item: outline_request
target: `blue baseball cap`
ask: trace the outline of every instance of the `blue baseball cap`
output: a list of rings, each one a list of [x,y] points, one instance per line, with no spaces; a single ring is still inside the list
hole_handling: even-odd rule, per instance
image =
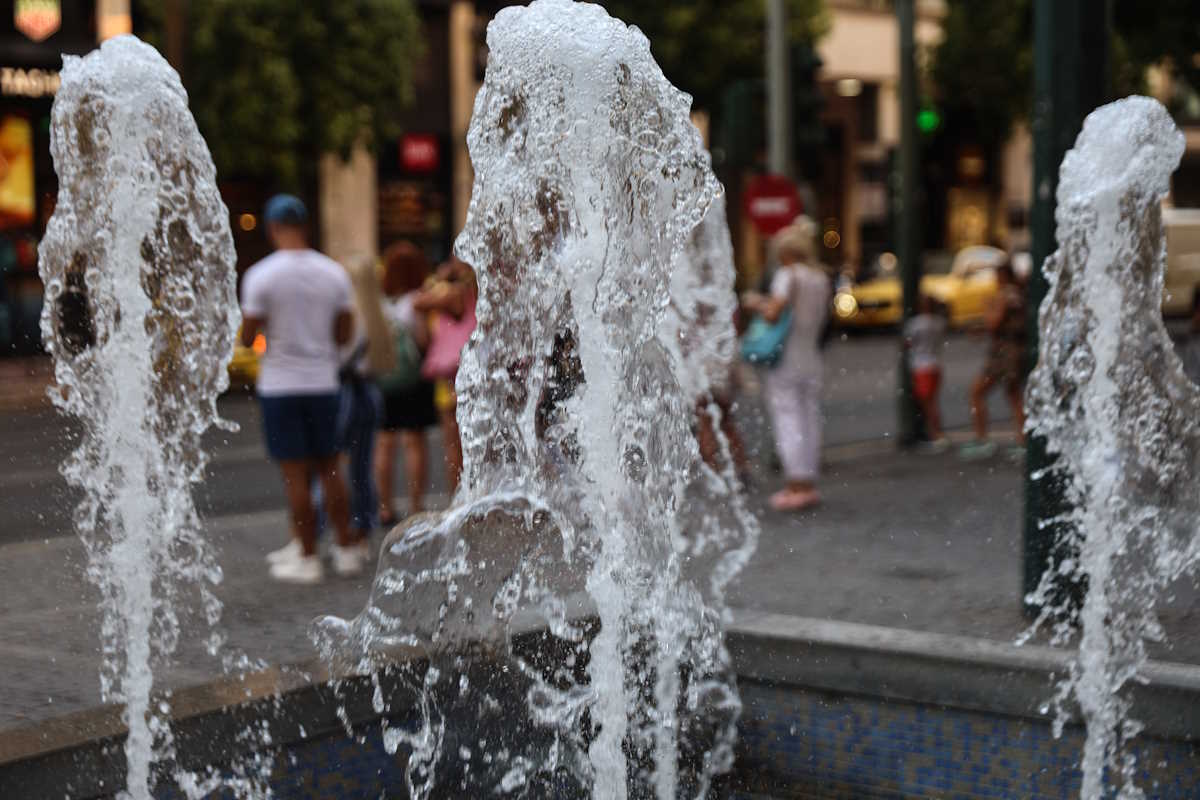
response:
[[[263,216],[265,221],[269,223],[278,223],[286,225],[302,225],[307,222],[308,214],[305,204],[297,197],[290,194],[277,194],[270,198],[265,205]]]

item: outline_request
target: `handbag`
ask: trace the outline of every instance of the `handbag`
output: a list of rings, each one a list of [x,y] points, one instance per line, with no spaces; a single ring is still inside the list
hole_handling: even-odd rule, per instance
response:
[[[452,381],[455,377],[460,363],[462,349],[467,343],[476,326],[475,301],[472,297],[467,304],[462,317],[456,319],[448,314],[438,314],[428,350],[420,372],[426,379]]]
[[[741,341],[741,354],[743,359],[751,364],[774,367],[781,359],[792,324],[792,309],[787,307],[773,324],[757,314],[751,321]]]

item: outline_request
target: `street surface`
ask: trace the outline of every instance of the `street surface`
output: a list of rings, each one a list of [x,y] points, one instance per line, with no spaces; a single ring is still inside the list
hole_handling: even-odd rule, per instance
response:
[[[1011,640],[1024,628],[1019,601],[1021,537],[1021,464],[1008,447],[987,462],[961,463],[953,452],[936,455],[899,453],[893,445],[896,339],[888,335],[833,342],[828,352],[824,506],[800,516],[767,512],[766,497],[779,481],[768,465],[771,442],[751,384],[739,419],[760,465],[749,506],[759,512],[763,531],[758,552],[729,593],[733,607]],[[55,468],[67,450],[63,424],[52,411],[4,414],[0,488],[3,528],[0,549],[0,686],[0,730],[94,706],[99,702],[99,619],[96,592],[84,576],[84,550],[67,525],[72,501]],[[267,581],[263,555],[286,540],[287,524],[279,478],[263,457],[253,402],[242,395],[223,400],[222,412],[242,425],[240,433],[214,435],[215,457],[200,495],[209,535],[225,575],[216,593],[223,604],[224,656],[244,665],[309,663],[316,656],[306,631],[318,615],[354,616],[365,606],[370,578],[330,578],[316,587],[287,586]],[[221,674],[222,664],[205,652],[206,629],[186,608],[177,666],[159,678],[162,687],[202,683]],[[981,354],[982,342],[955,336],[947,349],[946,417],[952,428],[966,423],[965,393]],[[1157,652],[1173,659],[1200,659],[1200,647],[1191,631],[1200,630],[1200,606],[1189,586],[1179,591],[1166,616],[1167,629],[1178,650]],[[431,504],[447,502],[438,473]]]
[[[74,534],[70,519],[77,498],[58,473],[58,467],[74,445],[78,428],[49,407],[34,411],[0,411],[0,544],[41,540]],[[826,350],[825,439],[827,445],[884,439],[895,436],[898,345],[895,335],[861,335],[833,341]],[[252,396],[231,393],[218,404],[223,417],[239,424],[239,432],[211,431],[206,440],[211,459],[206,480],[197,490],[198,505],[207,519],[283,508],[284,496],[278,472],[266,459],[257,409]],[[986,348],[982,338],[952,335],[946,347],[942,402],[947,428],[966,426],[969,422],[967,392]],[[747,385],[737,420],[760,463],[770,463],[770,428],[754,385]],[[433,493],[446,493],[439,432],[429,431]],[[998,391],[990,400],[996,420],[1008,420],[1008,411]],[[402,465],[397,466],[396,489],[403,487]]]

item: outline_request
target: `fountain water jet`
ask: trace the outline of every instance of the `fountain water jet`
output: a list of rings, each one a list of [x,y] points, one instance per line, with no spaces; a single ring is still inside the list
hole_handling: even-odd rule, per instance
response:
[[[154,762],[170,762],[173,753],[166,700],[152,706],[153,670],[168,664],[180,637],[179,605],[195,600],[211,628],[222,610],[210,588],[222,575],[202,535],[190,488],[202,478],[206,462],[199,437],[219,420],[214,400],[227,385],[226,365],[238,323],[233,246],[227,211],[217,191],[214,165],[192,117],[179,78],[155,50],[128,35],[110,40],[84,59],[64,55],[61,86],[52,111],[51,148],[60,183],[57,204],[39,249],[40,272],[47,291],[42,321],[43,340],[55,360],[55,405],[82,421],[83,441],[62,469],[68,481],[85,492],[74,521],[88,553],[88,574],[102,595],[102,699],[125,704],[128,799],[151,797]],[[214,631],[207,645],[214,655],[222,641]]]
[[[569,0],[537,0],[528,7],[503,9],[488,28],[489,63],[468,136],[476,177],[468,219],[455,250],[479,275],[478,328],[464,356],[457,383],[465,465],[463,486],[450,512],[411,519],[388,536],[367,609],[354,620],[319,619],[314,632],[322,651],[343,671],[398,670],[408,683],[404,700],[422,711],[417,728],[387,728],[385,745],[408,748],[409,791],[418,798],[441,791],[522,793],[527,796],[705,796],[712,776],[728,768],[739,705],[722,636],[725,587],[753,551],[758,527],[741,503],[731,468],[713,471],[701,462],[692,429],[697,400],[708,390],[707,362],[732,356],[729,328],[732,306],[732,262],[718,184],[689,114],[690,99],[665,81],[643,36],[594,6]],[[479,727],[474,737],[447,722],[461,712]],[[540,625],[547,631],[532,650],[521,641]],[[711,208],[709,225],[689,243]],[[381,712],[396,700],[379,696]]]
[[[1059,248],[1044,264],[1050,288],[1039,314],[1041,357],[1028,386],[1029,430],[1045,436],[1074,508],[1066,522],[1070,549],[1079,555],[1047,573],[1031,600],[1043,608],[1041,622],[1058,617],[1054,641],[1065,644],[1079,627],[1079,653],[1056,698],[1059,732],[1070,700],[1078,703],[1087,726],[1082,795],[1087,800],[1102,797],[1106,769],[1120,776],[1120,798],[1145,797],[1134,783],[1136,760],[1123,747],[1141,728],[1128,714],[1131,702],[1120,692],[1146,662],[1145,641],[1164,637],[1154,610],[1163,588],[1200,565],[1200,495],[1196,490],[1200,474],[1200,392],[1185,376],[1161,317],[1165,247],[1160,204],[1184,150],[1183,137],[1162,105],[1148,98],[1132,97],[1094,110],[1061,167],[1056,216]],[[1055,595],[1054,586],[1062,576],[1088,588],[1077,620]]]

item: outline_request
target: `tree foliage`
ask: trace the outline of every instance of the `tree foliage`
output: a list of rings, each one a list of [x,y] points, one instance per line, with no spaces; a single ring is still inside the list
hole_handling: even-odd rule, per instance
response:
[[[1006,140],[1015,121],[1029,114],[1032,101],[1033,59],[1032,0],[951,0],[943,25],[943,40],[933,53],[929,71],[932,92],[948,125],[959,129],[973,140],[988,148],[997,146]]]
[[[673,0],[667,3],[656,0],[601,0],[610,14],[640,28],[650,41],[653,54],[670,82],[693,95],[695,107],[713,110],[718,105],[721,91],[733,81],[764,75],[766,4],[763,0]],[[787,0],[789,31],[793,42],[813,43],[828,30],[831,22],[822,0]]]
[[[307,0],[193,0],[187,4],[184,79],[194,114],[223,176],[268,178],[282,185],[297,187],[313,175],[321,153],[336,152],[346,156],[361,136],[369,143],[396,136],[401,130],[401,113],[412,101],[413,67],[421,52],[420,22],[412,0],[357,0],[353,2],[311,2]],[[158,0],[140,0],[142,34],[162,48],[165,5]]]
[[[1116,0],[1113,15],[1113,26],[1121,41],[1122,61],[1134,69],[1156,63],[1162,64],[1173,77],[1193,91],[1200,92],[1200,21],[1195,0]],[[1130,83],[1128,77],[1124,82],[1127,87]]]
[[[1004,142],[1016,120],[1028,118],[1032,108],[1033,66],[1033,0],[950,0],[943,24],[944,37],[931,58],[929,76],[931,91],[948,123],[986,147]],[[1110,45],[1110,81],[1113,97],[1145,90],[1146,69],[1152,65],[1163,64],[1177,77],[1200,89],[1200,25],[1195,14],[1195,0],[1113,0],[1113,21]],[[1097,13],[1101,13],[1101,2],[1097,2]]]

